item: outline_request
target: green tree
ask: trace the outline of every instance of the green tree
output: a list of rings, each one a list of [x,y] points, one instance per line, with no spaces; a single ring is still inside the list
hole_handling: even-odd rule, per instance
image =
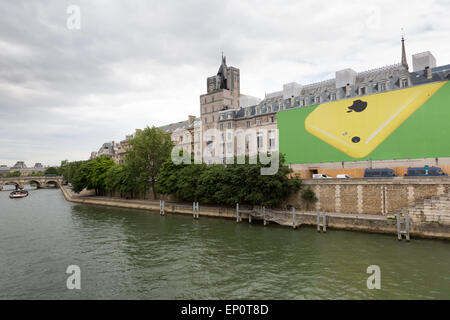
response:
[[[10,172],[7,174],[7,177],[19,177],[21,176],[21,172],[17,170],[16,171]]]
[[[309,187],[303,191],[301,196],[304,201],[305,201],[307,209],[308,210],[310,209],[310,205],[316,202],[318,199],[315,194],[313,190]]]
[[[130,141],[130,149],[125,159],[127,170],[129,171],[131,183],[136,186],[136,190],[142,194],[146,194],[151,187],[155,199],[157,198],[156,187],[155,189],[158,175],[166,159],[170,156],[173,145],[170,135],[163,132],[161,129],[153,127],[151,128],[147,127],[132,139]]]
[[[155,187],[157,192],[163,194],[175,194],[178,192],[179,184],[178,186],[179,177],[181,170],[187,165],[183,164],[176,165],[172,160],[170,156],[163,164],[161,168],[160,172],[158,176],[158,182]]]
[[[107,175],[108,170],[115,165],[114,161],[108,156],[103,157],[99,157],[89,161],[82,163],[75,175],[72,179],[72,186],[74,191],[79,193],[85,188],[89,190],[95,190],[96,195],[102,195],[106,189],[106,185],[105,182]]]
[[[62,168],[61,174],[63,175],[64,180],[68,181],[69,182],[73,182],[73,180],[78,174],[78,172],[82,164],[86,162],[87,161],[77,161],[73,162],[70,162],[66,164]]]
[[[53,167],[50,167],[46,169],[44,174],[47,175],[58,175],[59,173],[57,168]]]
[[[301,181],[298,176],[290,177],[292,171],[284,162],[284,157],[280,155],[279,169],[276,174],[265,176],[261,175],[261,168],[264,166],[259,163],[255,164],[211,165],[207,166],[206,164],[177,166],[166,161],[159,177],[159,192],[168,194],[174,193],[181,199],[189,201],[199,201],[205,203],[232,205],[236,203],[270,206],[274,206],[279,204],[288,196],[301,188]]]
[[[105,184],[105,189],[110,192],[115,191],[120,193],[121,197],[125,194],[129,193],[133,191],[133,186],[130,180],[130,175],[125,165],[121,164],[110,167],[106,173]]]

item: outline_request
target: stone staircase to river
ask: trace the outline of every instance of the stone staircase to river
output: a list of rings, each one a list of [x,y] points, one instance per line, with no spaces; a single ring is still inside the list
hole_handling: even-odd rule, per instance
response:
[[[413,222],[432,222],[450,226],[450,190],[449,192],[438,196],[434,196],[430,198],[419,201],[412,205],[406,208],[403,208],[401,212],[404,217],[407,213]]]

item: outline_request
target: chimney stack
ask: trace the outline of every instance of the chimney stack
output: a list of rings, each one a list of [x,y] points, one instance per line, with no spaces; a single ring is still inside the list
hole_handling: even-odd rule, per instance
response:
[[[349,97],[351,94],[350,85],[348,82],[345,88],[346,96],[347,97]]]
[[[432,71],[430,67],[428,66],[426,66],[425,69],[425,77],[428,79],[432,79]]]
[[[194,121],[196,117],[191,115],[190,116],[189,114],[188,119],[189,124],[192,124]]]

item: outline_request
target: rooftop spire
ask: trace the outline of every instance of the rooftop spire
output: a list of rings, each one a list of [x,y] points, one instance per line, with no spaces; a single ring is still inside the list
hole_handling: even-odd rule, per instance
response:
[[[407,61],[406,54],[405,45],[404,41],[403,28],[402,29],[402,58],[401,63],[408,71],[409,67]]]

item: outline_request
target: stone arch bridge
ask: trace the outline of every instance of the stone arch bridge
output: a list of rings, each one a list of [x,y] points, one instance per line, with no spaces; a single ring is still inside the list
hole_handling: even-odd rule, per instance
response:
[[[43,188],[49,185],[55,185],[58,187],[60,187],[63,181],[63,176],[43,176],[37,177],[33,176],[27,177],[29,176],[21,176],[19,177],[14,177],[0,178],[0,191],[3,190],[3,186],[7,184],[12,184],[16,186],[16,189],[23,189],[25,184],[29,184],[33,183],[37,185],[37,188]]]

